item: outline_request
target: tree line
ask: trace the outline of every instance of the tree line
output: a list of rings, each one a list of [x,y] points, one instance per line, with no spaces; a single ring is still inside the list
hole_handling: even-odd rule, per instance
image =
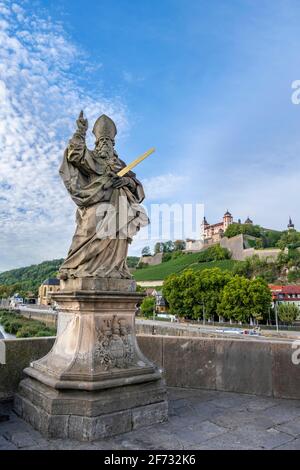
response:
[[[64,260],[65,259],[55,259],[53,260],[47,261],[29,266],[11,270],[0,273],[0,298],[7,298],[12,296],[13,294],[18,293],[23,298],[29,295],[37,298],[39,286],[47,279],[57,277],[59,269]],[[127,263],[129,268],[135,268],[140,258],[132,255],[127,258]]]
[[[300,232],[296,231],[295,229],[291,229],[283,231],[278,231],[264,228],[258,225],[237,223],[233,223],[229,225],[224,233],[225,237],[231,238],[237,235],[242,234],[249,235],[256,238],[256,240],[253,240],[253,247],[260,249],[265,248],[279,248],[282,250],[285,248],[295,248],[300,247]]]
[[[236,323],[245,323],[249,324],[251,320],[255,323],[261,321],[265,323],[274,317],[274,312],[271,308],[272,297],[271,292],[266,281],[261,278],[250,279],[218,268],[211,268],[198,271],[188,269],[179,274],[173,274],[166,279],[163,286],[163,294],[169,305],[170,313],[192,320],[209,319],[216,321],[230,320]],[[282,321],[294,321],[299,314],[299,310],[296,306],[288,308],[292,311],[289,316],[284,305],[280,309]]]

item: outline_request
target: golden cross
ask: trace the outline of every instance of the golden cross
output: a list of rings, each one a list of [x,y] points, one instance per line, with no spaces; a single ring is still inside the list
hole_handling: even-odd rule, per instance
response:
[[[142,155],[126,166],[117,173],[118,176],[123,176],[133,168],[150,155],[155,151],[155,148],[152,148],[150,149]]]

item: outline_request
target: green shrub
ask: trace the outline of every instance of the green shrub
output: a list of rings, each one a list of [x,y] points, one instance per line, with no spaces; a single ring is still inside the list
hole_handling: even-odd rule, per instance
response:
[[[256,238],[255,240],[250,239],[246,241],[248,242],[247,243],[249,247],[250,248],[256,248],[257,244],[256,246]]]
[[[136,269],[142,269],[147,267],[148,265],[148,264],[143,262],[139,262],[139,263],[136,267]]]
[[[172,259],[176,259],[180,257],[185,256],[185,253],[182,253],[182,252],[178,250],[179,251],[174,251],[172,254]]]
[[[16,337],[18,338],[39,337],[55,336],[56,332],[54,328],[41,327],[42,324],[38,325],[23,325],[21,329],[17,332]]]
[[[56,336],[56,329],[54,328],[52,328],[47,329],[39,330],[35,336],[38,337],[45,337]]]
[[[34,336],[34,333],[36,333],[36,331],[32,332],[32,329],[27,325],[23,325],[16,334],[16,337],[19,338],[25,338]]]
[[[231,255],[228,249],[224,248],[223,248],[218,244],[208,248],[200,253],[198,259],[198,263],[205,262],[216,261],[221,260],[230,259]]]
[[[291,323],[293,322],[299,317],[300,313],[298,306],[293,303],[280,303],[278,307],[278,315],[280,320],[287,323]]]
[[[163,252],[162,262],[166,262],[171,260],[172,258],[172,253],[170,252],[165,252],[164,254]]]
[[[141,304],[141,312],[143,316],[148,317],[148,318],[153,316],[156,301],[154,296],[148,296],[144,298]]]
[[[288,277],[287,275],[288,282],[292,283],[293,282],[299,281],[300,277],[300,270],[298,267],[298,269],[291,271],[288,272]]]
[[[21,327],[23,326],[23,322],[22,321],[14,320],[8,320],[5,324],[4,326],[7,333],[12,334],[16,334]]]
[[[240,234],[244,234],[249,235],[256,237],[261,237],[261,227],[257,225],[247,224],[231,223],[227,228],[224,234],[224,236],[230,238]]]

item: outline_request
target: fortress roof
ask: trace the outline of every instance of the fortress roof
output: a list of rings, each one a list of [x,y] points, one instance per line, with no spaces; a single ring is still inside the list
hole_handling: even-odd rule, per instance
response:
[[[223,222],[218,222],[220,223],[217,223],[209,225],[209,227],[213,227],[222,226],[223,228]]]
[[[232,217],[232,214],[227,210],[224,215],[225,216],[223,217],[228,216]]]

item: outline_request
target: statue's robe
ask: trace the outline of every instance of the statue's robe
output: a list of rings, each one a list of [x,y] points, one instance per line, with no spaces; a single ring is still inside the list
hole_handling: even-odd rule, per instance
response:
[[[78,130],[69,142],[64,154],[63,162],[60,169],[60,174],[66,187],[77,206],[76,220],[77,226],[68,255],[60,270],[61,274],[65,274],[69,277],[93,277],[132,278],[126,263],[128,245],[138,230],[150,222],[144,209],[140,204],[144,198],[143,188],[133,172],[128,172],[125,176],[130,178],[130,187],[114,188],[110,185],[112,178],[108,173],[112,172],[116,173],[126,165],[115,153],[112,159],[101,158],[96,152],[87,149],[84,136]]]

